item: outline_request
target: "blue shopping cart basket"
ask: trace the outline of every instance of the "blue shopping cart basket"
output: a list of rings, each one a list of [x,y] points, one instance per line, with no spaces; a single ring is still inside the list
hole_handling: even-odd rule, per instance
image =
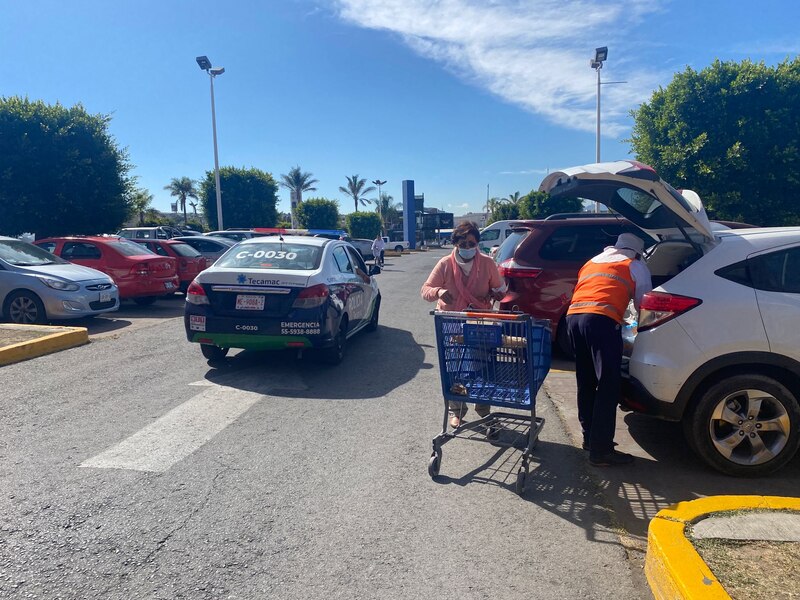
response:
[[[442,431],[433,441],[433,451],[429,463],[429,472],[433,478],[438,475],[442,454],[441,445],[456,437],[477,441],[489,441],[496,445],[510,445],[499,441],[503,430],[525,431],[526,441],[516,486],[519,493],[523,490],[532,451],[544,422],[535,412],[536,395],[549,371],[551,358],[551,344],[550,321],[536,319],[524,313],[482,311],[433,311],[436,335],[444,408]],[[496,411],[485,417],[448,431],[448,406],[451,401],[469,402],[526,411],[530,414],[511,413]]]

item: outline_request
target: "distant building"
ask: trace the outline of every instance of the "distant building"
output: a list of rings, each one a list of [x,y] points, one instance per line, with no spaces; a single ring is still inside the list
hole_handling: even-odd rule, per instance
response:
[[[470,212],[460,216],[455,216],[454,221],[455,227],[461,223],[469,221],[475,222],[479,228],[486,227],[489,216],[489,212]]]

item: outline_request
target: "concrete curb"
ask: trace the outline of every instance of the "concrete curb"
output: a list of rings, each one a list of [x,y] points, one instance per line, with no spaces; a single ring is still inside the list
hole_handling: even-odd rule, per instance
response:
[[[11,329],[38,330],[42,332],[52,332],[34,339],[14,344],[0,348],[0,366],[22,361],[88,343],[89,341],[87,328],[81,327],[65,327],[30,325],[19,325],[3,324],[2,328]]]
[[[651,520],[648,530],[648,547],[645,562],[645,574],[656,600],[677,599],[732,600],[702,559],[686,536],[686,527],[714,513],[753,509],[772,510],[791,510],[800,511],[800,498],[792,498],[768,496],[714,496],[685,502],[681,502],[661,511]]]

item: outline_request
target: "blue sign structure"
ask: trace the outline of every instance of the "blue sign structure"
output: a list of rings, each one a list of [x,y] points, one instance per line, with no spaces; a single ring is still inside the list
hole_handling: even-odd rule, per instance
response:
[[[402,180],[403,207],[403,221],[404,239],[408,241],[411,249],[415,249],[416,245],[416,204],[413,180]]]

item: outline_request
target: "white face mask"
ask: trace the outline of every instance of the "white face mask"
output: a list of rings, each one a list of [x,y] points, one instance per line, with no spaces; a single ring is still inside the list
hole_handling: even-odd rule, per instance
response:
[[[473,259],[476,254],[478,248],[467,248],[469,249],[462,248],[458,248],[458,252],[459,256],[463,259],[468,260]]]

